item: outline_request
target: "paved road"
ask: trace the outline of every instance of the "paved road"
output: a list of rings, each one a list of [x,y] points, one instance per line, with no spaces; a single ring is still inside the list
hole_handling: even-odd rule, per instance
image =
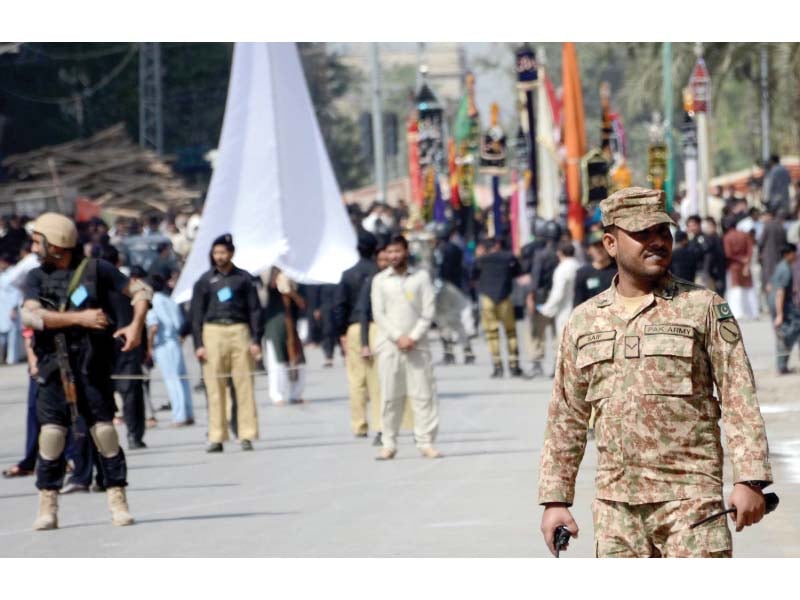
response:
[[[257,380],[261,438],[252,453],[243,453],[231,442],[220,456],[204,454],[205,415],[203,396],[194,397],[199,426],[176,430],[167,428],[168,414],[159,412],[160,426],[147,432],[148,449],[129,453],[129,500],[137,525],[118,529],[110,525],[103,493],[62,496],[59,531],[35,533],[29,529],[36,513],[37,497],[32,477],[0,481],[0,556],[188,556],[360,557],[377,556],[432,557],[549,557],[537,528],[542,511],[536,504],[537,469],[551,381],[491,380],[487,348],[479,343],[477,366],[436,367],[442,419],[438,445],[447,457],[433,462],[419,457],[408,434],[402,438],[397,460],[386,463],[375,462],[372,442],[350,436],[345,372],[338,358],[335,369],[320,370],[319,351],[310,349],[311,368],[305,406],[276,407],[268,404],[265,378]],[[733,536],[737,556],[800,556],[800,436],[797,432],[800,421],[800,376],[777,379],[770,375],[772,339],[766,322],[744,323],[744,334],[760,383],[781,507],[759,526]],[[5,466],[19,459],[24,440],[25,373],[21,366],[0,368],[0,460]],[[589,557],[593,551],[590,507],[596,453],[590,444],[578,479],[575,513],[583,534],[571,544],[568,556]],[[166,398],[162,385],[153,383],[156,406]]]

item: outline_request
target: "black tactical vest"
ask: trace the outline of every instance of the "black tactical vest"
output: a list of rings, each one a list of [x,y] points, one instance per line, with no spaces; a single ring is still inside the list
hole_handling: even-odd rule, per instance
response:
[[[73,312],[94,308],[102,308],[99,298],[97,286],[97,259],[87,259],[86,267],[70,298],[67,297],[68,288],[77,267],[62,270],[58,269],[48,272],[43,269],[40,284],[39,301],[46,310],[59,311],[62,303],[66,303],[64,312]],[[86,362],[94,355],[100,356],[110,353],[113,346],[109,330],[97,331],[74,327],[61,330],[44,330],[35,332],[34,346],[37,355],[41,360],[48,361],[55,357],[55,333],[65,332],[71,362],[80,359],[82,369],[86,368]]]

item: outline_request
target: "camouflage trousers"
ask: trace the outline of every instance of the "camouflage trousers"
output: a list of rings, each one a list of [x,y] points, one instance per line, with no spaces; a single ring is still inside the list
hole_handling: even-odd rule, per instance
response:
[[[732,541],[726,515],[693,529],[688,528],[691,524],[725,508],[720,498],[696,498],[638,505],[599,499],[595,499],[592,507],[594,522],[596,556],[603,558],[660,558],[702,558],[726,558],[732,556]]]

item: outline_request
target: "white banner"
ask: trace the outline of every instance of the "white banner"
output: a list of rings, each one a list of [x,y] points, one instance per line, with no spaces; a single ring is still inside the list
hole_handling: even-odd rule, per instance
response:
[[[357,261],[355,234],[349,221],[316,118],[296,47],[290,43],[236,43],[218,156],[205,204],[202,221],[191,252],[173,294],[177,302],[190,300],[194,283],[210,267],[209,256],[213,239],[230,232],[236,247],[234,264],[256,275],[274,265],[280,267],[294,280],[305,283],[338,283],[342,272]]]

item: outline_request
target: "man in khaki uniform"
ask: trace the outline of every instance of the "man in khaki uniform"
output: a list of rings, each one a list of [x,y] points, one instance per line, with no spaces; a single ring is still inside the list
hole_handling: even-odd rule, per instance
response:
[[[237,431],[243,451],[253,450],[252,442],[259,438],[253,374],[255,363],[261,356],[261,306],[249,273],[236,267],[232,261],[235,249],[230,233],[214,239],[210,256],[212,268],[195,283],[191,305],[193,335],[197,358],[201,361],[208,399],[208,441],[207,452],[223,452],[223,444],[228,438],[228,421],[225,402],[228,376],[232,379],[236,397]]]
[[[425,458],[438,458],[442,455],[433,447],[438,427],[438,411],[430,348],[427,337],[435,311],[435,292],[428,273],[423,270],[411,271],[408,266],[408,244],[404,237],[396,236],[387,247],[390,267],[376,275],[372,282],[371,297],[373,316],[378,329],[375,345],[377,356],[382,402],[382,450],[377,460],[393,459],[397,450],[397,438],[407,396],[414,416],[414,433],[417,447]]]
[[[722,509],[723,458],[718,419],[723,419],[735,485],[727,505],[736,508],[736,531],[760,521],[766,508],[761,490],[772,482],[765,429],[757,401],[754,379],[737,324],[724,300],[713,292],[674,277],[668,272],[673,244],[662,191],[627,187],[601,202],[605,247],[618,264],[619,272],[610,288],[574,309],[562,337],[539,473],[539,503],[545,506],[541,529],[552,553],[554,529],[563,524],[576,536],[579,530],[568,509],[573,502],[575,478],[585,449],[589,416],[593,406],[597,413],[595,428],[598,456],[594,512],[596,556],[606,557],[687,557],[732,556],[731,535],[723,518],[691,530],[690,524]]]

